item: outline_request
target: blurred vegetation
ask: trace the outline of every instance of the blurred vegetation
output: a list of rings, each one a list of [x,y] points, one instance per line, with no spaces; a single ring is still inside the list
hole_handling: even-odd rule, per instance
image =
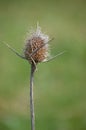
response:
[[[24,42],[26,34],[31,27],[36,28],[37,21],[39,21],[40,25],[45,33],[50,35],[51,38],[54,37],[54,39],[51,44],[51,54],[55,54],[60,51],[67,50],[67,53],[59,57],[51,62],[44,64],[38,64],[38,70],[35,74],[34,89],[35,107],[36,119],[36,129],[39,130],[86,130],[86,1],[84,0],[41,0],[14,0],[16,1],[10,0],[0,0],[0,40],[3,40],[7,42],[13,47],[17,50],[22,53],[22,50],[24,46]],[[0,42],[0,130],[30,130],[29,100],[29,80],[30,66],[27,62],[20,59],[2,44]]]

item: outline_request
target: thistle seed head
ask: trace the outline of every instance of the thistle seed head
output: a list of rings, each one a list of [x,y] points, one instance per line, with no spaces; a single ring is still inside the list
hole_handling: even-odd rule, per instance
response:
[[[49,36],[44,34],[45,33],[42,33],[41,29],[38,25],[36,31],[35,31],[30,35],[32,36],[30,36],[26,39],[26,43],[24,51],[25,58],[32,64],[33,62],[33,60],[36,64],[41,62],[46,61],[49,56],[49,45],[47,44],[45,44],[49,42]],[[36,52],[34,53],[33,54],[34,51]],[[38,50],[36,51],[34,50]]]

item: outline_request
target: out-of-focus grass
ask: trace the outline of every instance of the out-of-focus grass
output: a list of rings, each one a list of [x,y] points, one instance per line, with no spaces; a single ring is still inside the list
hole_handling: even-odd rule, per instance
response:
[[[53,130],[51,129],[58,130],[85,130],[86,128],[86,68],[86,2],[82,0],[73,0],[67,1],[69,0],[61,1],[56,0],[50,1],[43,1],[35,0],[29,1],[27,0],[23,1],[17,0],[13,1],[9,0],[0,1],[0,40],[4,40],[9,43],[12,47],[16,48],[21,53],[24,45],[24,41],[26,33],[31,26],[35,27],[38,20],[41,26],[42,26],[42,30],[51,36],[55,38],[51,44],[52,53],[55,54],[60,51],[65,50],[68,52],[49,63],[43,64],[38,65],[38,70],[35,74],[34,89],[35,101],[36,123],[36,129],[39,130]],[[22,60],[17,57],[7,49],[4,45],[0,44],[0,130],[21,130],[26,129],[26,130],[30,129],[30,124],[29,103],[29,78],[30,66],[27,62]]]

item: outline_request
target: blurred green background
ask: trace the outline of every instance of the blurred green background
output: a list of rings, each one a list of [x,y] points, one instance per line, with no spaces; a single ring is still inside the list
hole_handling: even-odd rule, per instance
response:
[[[49,35],[51,38],[54,37],[54,39],[51,43],[51,54],[55,55],[57,53],[64,50],[67,50],[67,52],[53,61],[44,64],[44,63],[39,64],[37,72],[35,73],[34,88],[35,109],[36,119],[36,130],[86,130],[86,1],[84,0],[24,0],[0,0],[0,40],[4,40],[21,53],[22,53],[27,33],[31,28],[31,27],[36,28],[37,20],[42,28],[42,31]],[[0,130],[30,130],[30,123],[29,100],[29,85],[30,65],[25,61],[19,58],[14,54],[6,47],[0,43]]]

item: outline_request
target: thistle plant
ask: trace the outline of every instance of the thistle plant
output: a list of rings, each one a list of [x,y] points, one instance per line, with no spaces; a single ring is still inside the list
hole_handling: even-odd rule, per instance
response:
[[[62,52],[58,54],[53,57],[51,57],[49,51],[50,53],[50,49],[49,45],[50,41],[54,40],[52,38],[51,40],[47,34],[46,36],[43,32],[42,34],[41,28],[37,25],[36,31],[33,31],[30,36],[27,37],[24,49],[23,55],[20,54],[13,48],[7,43],[3,41],[0,41],[2,43],[5,45],[13,52],[18,56],[23,59],[27,60],[30,64],[31,68],[30,79],[30,106],[31,122],[31,130],[35,130],[35,119],[34,104],[34,99],[33,95],[34,97],[33,90],[33,84],[34,74],[36,70],[37,66],[38,63],[51,61],[52,60],[56,58],[58,56],[64,53],[65,51]]]

